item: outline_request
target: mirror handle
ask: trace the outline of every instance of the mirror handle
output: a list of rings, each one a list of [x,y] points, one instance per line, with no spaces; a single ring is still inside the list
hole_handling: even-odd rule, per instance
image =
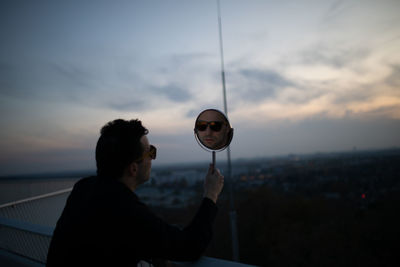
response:
[[[212,160],[213,168],[212,173],[214,173],[214,171],[216,164],[215,166],[216,156],[216,152],[214,151],[212,151]]]

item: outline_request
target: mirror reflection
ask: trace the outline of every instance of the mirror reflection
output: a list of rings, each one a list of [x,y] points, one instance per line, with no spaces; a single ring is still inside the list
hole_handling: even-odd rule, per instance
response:
[[[232,139],[233,134],[233,130],[226,116],[221,111],[214,109],[208,109],[201,112],[197,118],[195,124],[195,134],[196,138],[200,144],[209,149],[214,151],[219,150],[225,149],[230,143]]]

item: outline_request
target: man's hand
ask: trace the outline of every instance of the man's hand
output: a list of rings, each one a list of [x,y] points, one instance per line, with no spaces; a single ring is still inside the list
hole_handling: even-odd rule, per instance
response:
[[[221,174],[219,170],[214,168],[213,164],[210,164],[207,175],[206,175],[204,183],[204,197],[206,197],[210,199],[215,203],[217,202],[218,197],[222,190],[224,183],[224,178]]]

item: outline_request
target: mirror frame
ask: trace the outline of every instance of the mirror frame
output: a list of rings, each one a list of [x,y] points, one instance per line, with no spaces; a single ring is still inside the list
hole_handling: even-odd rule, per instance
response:
[[[197,142],[202,148],[210,152],[219,152],[225,150],[230,144],[232,140],[233,136],[234,129],[233,129],[231,124],[229,120],[225,114],[221,111],[217,109],[206,109],[202,111],[201,111],[197,117],[195,121],[194,130],[194,135]],[[198,133],[196,129],[196,123],[201,115],[207,111],[214,111],[220,113],[225,119],[228,124],[229,128],[227,143],[221,148],[219,149],[212,149],[204,145],[201,141],[198,136]]]

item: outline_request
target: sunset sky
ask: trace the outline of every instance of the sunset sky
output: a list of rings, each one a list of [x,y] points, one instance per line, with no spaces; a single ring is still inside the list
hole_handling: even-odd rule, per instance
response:
[[[217,0],[83,1],[21,1],[0,2],[0,170],[0,175],[87,169],[95,169],[94,152],[100,129],[106,122],[118,118],[128,119],[139,118],[150,131],[148,138],[158,149],[158,157],[153,166],[170,163],[205,161],[211,158],[210,153],[199,147],[193,135],[193,125],[198,113],[207,108],[224,109],[221,83],[217,7]],[[221,8],[228,108],[228,116],[235,130],[231,148],[232,159],[266,156],[392,147],[400,147],[400,0],[293,1],[221,0]],[[226,152],[219,152],[216,160],[226,159]]]

